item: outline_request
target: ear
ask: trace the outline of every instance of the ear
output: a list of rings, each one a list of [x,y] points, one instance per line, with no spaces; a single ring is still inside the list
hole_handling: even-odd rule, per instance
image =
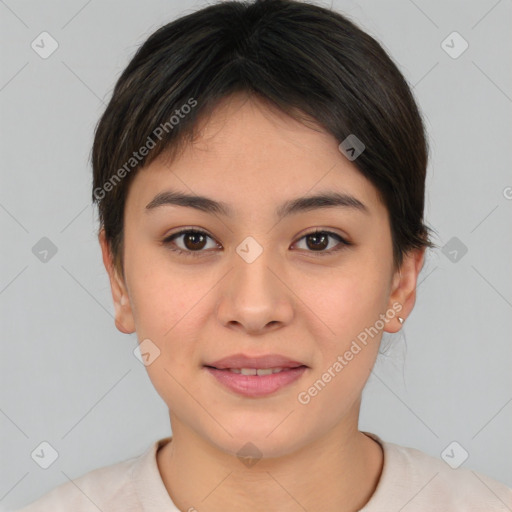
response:
[[[135,332],[135,324],[127,290],[124,280],[119,276],[117,271],[114,266],[112,254],[108,243],[106,239],[104,227],[99,232],[98,237],[102,252],[103,262],[109,276],[113,301],[115,310],[115,324],[118,330],[126,334],[130,334]]]
[[[398,319],[399,316],[405,320],[413,310],[416,298],[416,290],[417,278],[424,264],[425,246],[424,248],[410,250],[404,257],[402,264],[399,269],[395,271],[392,280],[392,284],[388,306],[388,310],[397,311],[394,319],[386,324],[384,331],[392,333],[398,332],[401,329],[402,325]]]

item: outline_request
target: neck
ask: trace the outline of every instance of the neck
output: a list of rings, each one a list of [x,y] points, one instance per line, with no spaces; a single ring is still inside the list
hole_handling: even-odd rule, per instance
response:
[[[264,458],[249,466],[244,465],[236,456],[229,455],[206,441],[174,417],[171,422],[173,429],[173,440],[157,452],[157,462],[165,486],[173,501],[180,510],[206,510],[210,512],[249,510],[256,512],[314,510],[345,512],[355,512],[366,504],[375,490],[382,470],[383,460],[382,450],[379,444],[357,430],[357,426],[338,425],[319,439],[295,452],[279,458]]]

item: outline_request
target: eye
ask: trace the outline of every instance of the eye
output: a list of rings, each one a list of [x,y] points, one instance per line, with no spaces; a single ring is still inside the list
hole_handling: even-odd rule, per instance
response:
[[[220,247],[209,234],[204,231],[196,229],[187,229],[175,233],[163,240],[163,244],[167,246],[171,250],[181,255],[199,257],[207,255],[210,251],[203,250],[207,245],[207,239],[213,240],[213,248]],[[317,230],[307,234],[300,238],[296,244],[303,240],[306,240],[306,251],[316,253],[319,255],[329,255],[353,244],[336,233],[324,230]],[[339,242],[328,250],[324,250],[330,245],[329,239]],[[181,239],[182,247],[175,241]]]
[[[322,256],[331,254],[340,250],[347,246],[353,245],[336,233],[324,230],[316,230],[303,236],[299,241],[306,240],[306,248],[310,250],[307,252],[314,252]],[[327,247],[329,247],[329,239],[334,239],[339,242],[328,250],[323,250]]]
[[[201,250],[206,246],[206,239],[210,238],[213,242],[213,238],[208,235],[205,231],[194,229],[187,229],[176,233],[166,238],[163,242],[163,244],[169,246],[169,249],[179,254],[196,257],[203,256],[206,251]],[[182,243],[185,245],[182,249],[175,241],[179,239],[183,237]],[[214,243],[214,248],[219,246],[215,243]]]

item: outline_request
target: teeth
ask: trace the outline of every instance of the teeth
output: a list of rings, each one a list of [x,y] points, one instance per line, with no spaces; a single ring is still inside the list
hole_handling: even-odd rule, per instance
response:
[[[235,369],[237,368],[230,368],[229,371],[238,374],[253,376],[257,375],[260,376],[274,374],[283,371],[283,368],[279,367],[277,368],[267,368],[263,369],[247,368]]]
[[[269,375],[273,373],[273,370],[270,368],[266,369],[259,369],[257,370],[257,374],[258,376],[265,375]]]

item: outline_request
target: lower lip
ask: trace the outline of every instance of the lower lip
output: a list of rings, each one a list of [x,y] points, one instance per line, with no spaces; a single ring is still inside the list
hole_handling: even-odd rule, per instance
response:
[[[302,366],[272,374],[259,376],[257,375],[244,375],[232,372],[228,370],[220,370],[209,366],[204,368],[212,375],[222,384],[234,392],[247,397],[259,397],[271,394],[289,385],[301,377],[308,367]]]

